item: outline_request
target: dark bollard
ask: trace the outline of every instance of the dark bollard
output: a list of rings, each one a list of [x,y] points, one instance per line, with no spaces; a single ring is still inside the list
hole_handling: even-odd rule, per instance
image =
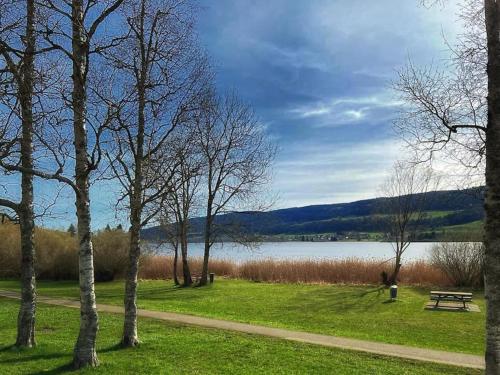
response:
[[[209,278],[211,285],[214,281],[215,273],[210,273],[209,276]]]

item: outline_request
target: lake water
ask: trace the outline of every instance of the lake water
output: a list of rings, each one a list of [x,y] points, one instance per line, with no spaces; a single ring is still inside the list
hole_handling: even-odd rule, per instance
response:
[[[393,257],[393,249],[391,243],[383,242],[266,242],[255,248],[249,249],[241,245],[233,243],[218,244],[214,244],[211,251],[211,258],[227,259],[239,262],[247,260],[253,260],[270,258],[277,259],[288,259],[292,260],[303,259],[332,259],[353,258],[376,259],[385,260]],[[435,243],[423,242],[411,244],[404,254],[406,260],[427,259],[429,256],[429,250]],[[203,256],[203,243],[191,243],[189,246],[189,255],[192,257]],[[166,244],[157,249],[160,253],[167,254],[172,252]]]

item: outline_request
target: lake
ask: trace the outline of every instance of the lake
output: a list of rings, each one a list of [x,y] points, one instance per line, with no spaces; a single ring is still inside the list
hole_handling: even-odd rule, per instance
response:
[[[232,260],[237,262],[251,260],[271,258],[276,259],[332,259],[353,258],[378,259],[383,260],[388,259],[394,256],[391,243],[383,242],[300,242],[269,242],[263,243],[257,248],[249,249],[236,243],[214,244],[211,251],[211,257],[215,258]],[[411,244],[404,254],[405,259],[409,260],[424,259],[428,258],[430,248],[435,244],[428,242],[419,242]],[[191,243],[189,246],[189,256],[194,257],[203,256],[203,243]],[[159,248],[159,252],[165,254],[172,253],[168,245],[163,245]]]

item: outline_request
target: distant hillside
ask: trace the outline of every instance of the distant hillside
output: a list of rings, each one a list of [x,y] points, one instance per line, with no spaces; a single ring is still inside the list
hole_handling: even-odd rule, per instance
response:
[[[266,212],[239,212],[222,215],[217,218],[217,223],[225,227],[237,227],[239,231],[264,236],[270,239],[304,239],[303,236],[319,239],[343,239],[347,237],[361,239],[380,239],[381,234],[384,230],[382,218],[383,201],[388,198],[376,198],[347,203],[318,205],[283,209]],[[480,228],[479,222],[484,218],[483,198],[484,188],[463,190],[437,191],[429,193],[425,209],[426,213],[417,239],[424,240],[440,239],[447,236],[455,236],[472,232],[477,236]],[[203,229],[203,218],[196,218],[191,220],[192,231],[191,236],[193,240],[200,240]],[[164,237],[161,228],[153,227],[144,230],[143,235],[145,239],[153,240]]]

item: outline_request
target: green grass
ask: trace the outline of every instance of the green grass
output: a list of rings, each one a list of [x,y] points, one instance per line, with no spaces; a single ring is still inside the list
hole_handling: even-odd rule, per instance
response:
[[[77,373],[105,374],[306,374],[480,374],[480,371],[399,359],[328,348],[274,339],[210,329],[195,328],[146,319],[140,319],[141,345],[134,349],[123,349],[118,346],[122,325],[122,316],[100,313],[100,331],[98,337],[98,354],[101,365],[96,369],[86,369]],[[15,340],[16,317],[18,302],[0,298],[0,374],[57,374],[69,372],[73,345],[78,329],[79,312],[73,309],[49,306],[40,304],[37,311],[38,345],[34,349],[18,351],[9,345]]]
[[[439,229],[441,230],[445,230],[446,232],[453,231],[463,232],[470,231],[479,231],[479,232],[483,229],[484,223],[482,220],[477,220],[479,221],[474,221],[466,224],[450,226],[446,226]]]
[[[247,281],[218,279],[212,286],[201,288],[175,288],[170,281],[142,281],[139,286],[138,303],[140,308],[163,311],[169,311],[291,329],[397,344],[482,355],[484,348],[484,300],[481,292],[475,292],[474,301],[481,309],[481,313],[425,311],[423,307],[428,298],[429,289],[400,286],[398,302],[388,303],[388,293],[374,287],[366,286],[314,285],[256,283]],[[123,281],[107,283],[98,283],[96,287],[98,303],[121,305],[123,300]],[[75,282],[39,282],[39,294],[51,296],[77,298],[78,290]],[[0,281],[0,288],[18,290],[18,283],[13,281]]]

